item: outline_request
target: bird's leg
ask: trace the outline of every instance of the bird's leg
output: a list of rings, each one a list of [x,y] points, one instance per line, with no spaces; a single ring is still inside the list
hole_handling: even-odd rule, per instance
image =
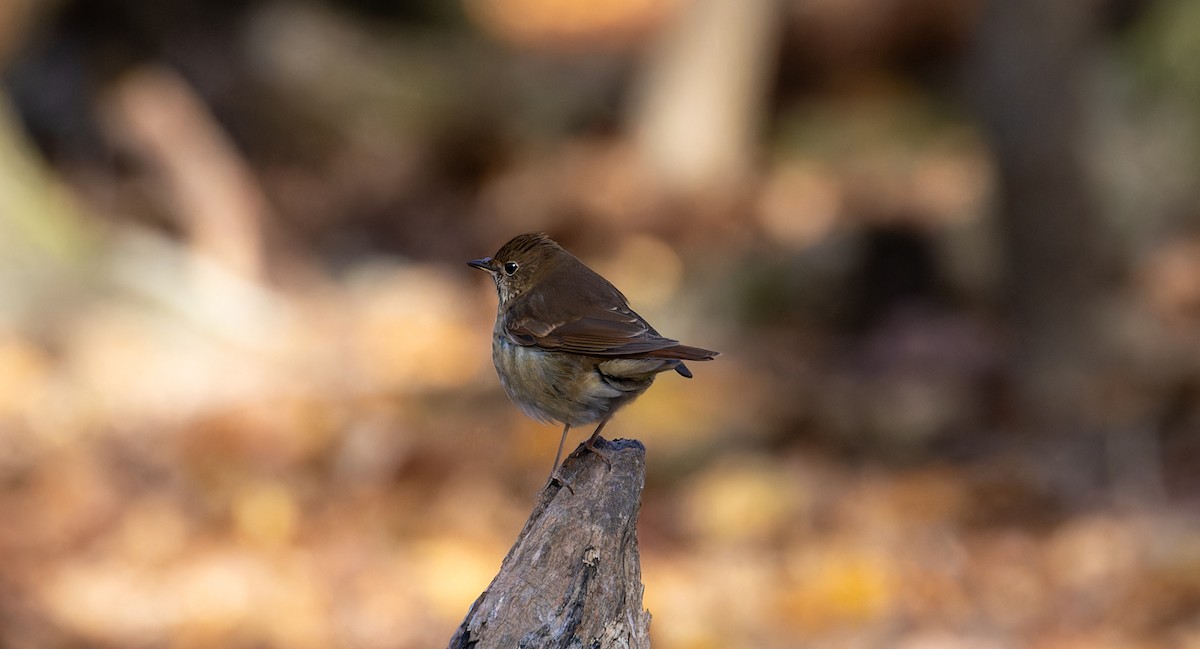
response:
[[[574,493],[573,489],[567,481],[558,475],[559,463],[567,435],[570,429],[570,424],[564,424],[564,427],[554,462],[548,482],[548,484],[556,481],[567,488],[570,492]]]
[[[595,442],[599,437],[600,433],[607,423],[608,419],[606,416],[600,423],[589,438],[585,441],[583,445],[585,449],[597,455],[605,464],[608,469],[611,470],[611,463],[606,454],[595,446]]]
[[[605,452],[595,446],[595,442],[599,437],[600,433],[609,419],[605,417],[600,423],[592,434],[583,444],[583,450],[589,451],[595,454],[603,461],[607,468],[611,471],[611,463]],[[565,423],[562,436],[548,483],[557,482],[573,493],[573,488],[559,473],[559,462],[570,425]],[[570,456],[578,458],[578,450]]]
[[[564,426],[562,434],[552,469],[551,473],[552,477],[554,473],[557,470],[567,435],[570,429],[570,424],[564,424]]]

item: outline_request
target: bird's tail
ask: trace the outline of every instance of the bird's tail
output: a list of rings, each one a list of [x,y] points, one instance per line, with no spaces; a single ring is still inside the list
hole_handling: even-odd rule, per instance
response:
[[[651,352],[648,356],[681,360],[674,368],[677,373],[687,378],[692,378],[693,376],[689,368],[681,361],[685,360],[704,361],[710,360],[718,356],[719,352],[704,349],[685,345],[678,345]]]
[[[719,352],[704,349],[685,345],[675,345],[663,349],[655,350],[645,355],[650,357],[686,360],[703,361],[710,360],[719,355]]]

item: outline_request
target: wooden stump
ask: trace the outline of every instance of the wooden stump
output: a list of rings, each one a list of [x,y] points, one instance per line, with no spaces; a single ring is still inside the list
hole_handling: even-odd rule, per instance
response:
[[[645,447],[636,440],[597,441],[596,445],[611,463],[611,468],[596,454],[578,450],[564,461],[559,474],[569,483],[570,489],[553,483],[543,489],[529,518],[493,581],[474,603],[448,645],[450,649],[529,648],[632,649],[649,648],[648,629],[651,615],[642,608],[642,586],[636,528],[645,473]]]

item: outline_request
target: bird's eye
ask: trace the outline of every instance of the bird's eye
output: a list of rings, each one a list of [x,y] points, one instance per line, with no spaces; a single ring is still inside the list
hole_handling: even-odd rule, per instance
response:
[[[504,264],[503,268],[506,275],[511,276],[515,274],[520,266],[515,262],[509,261]]]

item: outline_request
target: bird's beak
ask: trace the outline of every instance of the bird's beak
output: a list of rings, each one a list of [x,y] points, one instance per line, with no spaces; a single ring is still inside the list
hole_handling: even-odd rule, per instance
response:
[[[486,256],[485,258],[473,260],[467,262],[468,265],[478,269],[490,272],[492,271],[492,258]]]

